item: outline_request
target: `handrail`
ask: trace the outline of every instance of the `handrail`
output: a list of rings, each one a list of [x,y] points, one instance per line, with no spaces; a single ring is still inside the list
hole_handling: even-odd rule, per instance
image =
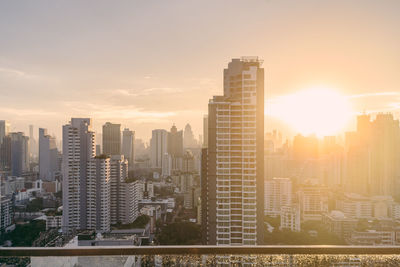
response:
[[[98,256],[121,255],[245,255],[249,254],[254,255],[260,254],[279,255],[294,255],[298,254],[319,255],[327,254],[346,255],[388,255],[395,254],[400,255],[400,246],[342,246],[317,245],[313,246],[143,246],[139,247],[131,246],[110,246],[82,247],[71,248],[61,247],[0,247],[0,256],[4,257],[11,256],[32,256],[36,257],[57,256]]]

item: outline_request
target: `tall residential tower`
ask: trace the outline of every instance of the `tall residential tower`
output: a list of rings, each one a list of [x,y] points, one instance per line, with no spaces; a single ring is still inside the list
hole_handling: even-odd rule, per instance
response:
[[[263,62],[256,57],[246,57],[239,59],[234,59],[228,64],[228,68],[224,70],[224,94],[220,96],[215,96],[210,101],[208,107],[208,148],[202,150],[202,205],[204,205],[202,212],[204,243],[210,245],[259,245],[263,243],[264,184],[263,170],[264,98],[264,69],[260,67]]]

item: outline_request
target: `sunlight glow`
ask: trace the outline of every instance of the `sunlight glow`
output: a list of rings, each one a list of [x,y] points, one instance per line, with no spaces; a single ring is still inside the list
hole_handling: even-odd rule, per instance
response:
[[[296,93],[279,97],[272,100],[266,105],[270,105],[267,109],[271,116],[275,117],[287,124],[296,131],[304,135],[315,134],[320,137],[328,135],[334,135],[339,133],[346,125],[351,118],[352,114],[352,110],[347,97],[342,95],[338,91],[323,87],[317,87],[306,90],[300,91]]]

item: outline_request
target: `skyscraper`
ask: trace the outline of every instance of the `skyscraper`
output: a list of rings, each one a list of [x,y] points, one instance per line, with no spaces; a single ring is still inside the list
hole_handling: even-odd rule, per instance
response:
[[[224,96],[215,96],[209,101],[208,122],[208,149],[201,150],[208,155],[202,155],[202,184],[203,188],[202,197],[202,204],[207,206],[205,213],[203,208],[202,215],[207,228],[203,228],[203,232],[206,236],[204,243],[211,245],[254,245],[263,243],[264,189],[263,164],[264,134],[264,70],[261,66],[262,62],[256,56],[232,60],[224,71]]]
[[[11,141],[10,147],[11,157],[10,155],[11,163],[11,175],[15,176],[19,176],[23,173],[29,170],[29,137],[25,136],[23,132],[14,132],[10,134],[10,143]]]
[[[10,123],[8,121],[4,120],[0,120],[0,146],[2,142],[4,137],[7,136],[10,130]]]
[[[206,148],[208,147],[208,115],[205,115],[203,118],[203,147]]]
[[[127,161],[128,159],[128,164],[129,170],[133,170],[135,157],[134,151],[135,133],[134,131],[131,131],[127,128],[125,128],[122,134],[122,149],[121,147],[122,154]]]
[[[35,138],[34,137],[34,132],[33,134],[34,128],[34,126],[33,125],[29,125],[29,145],[30,157],[36,158],[38,155],[38,145]]]
[[[400,186],[400,130],[399,121],[394,119],[392,114],[381,114],[376,115],[376,119],[372,121],[369,115],[362,115],[357,117],[357,131],[353,133],[347,133],[346,177],[345,181],[347,189],[352,192],[355,192],[372,196],[377,195],[390,195],[396,198],[400,196],[399,192]]]
[[[81,229],[92,229],[101,232],[106,232],[110,231],[111,219],[111,212],[110,205],[111,201],[110,188],[110,173],[111,165],[109,156],[105,155],[100,155],[88,160],[87,167],[87,173],[86,188],[87,192],[86,199],[87,200],[86,207],[86,212],[84,220],[86,221],[86,227],[83,228],[81,224]]]
[[[166,130],[162,129],[156,129],[152,131],[152,137],[150,143],[150,153],[151,167],[154,168],[159,168],[161,169],[163,165],[163,158],[166,153],[167,153],[168,149],[167,141],[168,139],[168,134]]]
[[[132,223],[138,216],[138,211],[139,191],[143,187],[139,180],[128,180],[128,161],[122,156],[115,155],[111,157],[111,170],[110,181],[111,194],[111,204],[110,208],[111,212],[111,224],[121,223],[126,224]]]
[[[39,178],[44,180],[51,181],[55,181],[55,174],[59,171],[58,162],[58,151],[56,145],[56,139],[47,134],[47,129],[39,128]]]
[[[191,128],[190,124],[186,124],[184,131],[183,140],[183,145],[185,149],[188,148],[193,148],[197,146],[197,143],[194,137],[194,135]]]
[[[92,129],[92,122],[90,118],[72,118],[70,123],[63,126],[63,155],[62,162],[63,184],[63,221],[62,225],[64,233],[74,229],[88,229],[87,207],[88,199],[88,181],[87,176],[88,172],[88,163],[95,155],[95,135]]]
[[[169,154],[174,158],[182,157],[183,155],[183,132],[182,130],[178,131],[176,126],[174,124],[171,128],[170,132],[168,132],[168,154]]]
[[[108,122],[107,123],[103,125],[103,130],[102,134],[103,140],[103,154],[110,155],[121,155],[121,125],[119,124],[115,124]]]

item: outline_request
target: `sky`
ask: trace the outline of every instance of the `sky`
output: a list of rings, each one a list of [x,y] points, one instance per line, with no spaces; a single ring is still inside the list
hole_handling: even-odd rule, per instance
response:
[[[100,132],[105,121],[117,123],[136,131],[137,138],[149,139],[154,128],[169,129],[174,122],[181,129],[189,122],[196,136],[202,132],[202,118],[207,112],[208,100],[214,95],[222,94],[223,70],[231,59],[243,56],[258,56],[265,61],[266,131],[276,127],[291,134],[297,130],[283,119],[315,101],[304,94],[289,111],[285,109],[285,100],[296,98],[299,92],[306,92],[311,88],[328,88],[348,100],[352,114],[363,112],[394,112],[397,117],[400,105],[400,0],[334,0],[330,1],[310,0],[259,0],[180,1],[168,0],[124,1],[24,0],[2,0],[0,6],[0,118],[11,121],[13,131],[27,131],[29,124],[46,128],[60,139],[62,125],[67,123],[71,117],[93,117],[95,129]],[[338,101],[336,109],[342,110],[342,102]],[[285,115],[279,114],[280,110],[284,110]],[[355,127],[350,123],[346,127]]]

